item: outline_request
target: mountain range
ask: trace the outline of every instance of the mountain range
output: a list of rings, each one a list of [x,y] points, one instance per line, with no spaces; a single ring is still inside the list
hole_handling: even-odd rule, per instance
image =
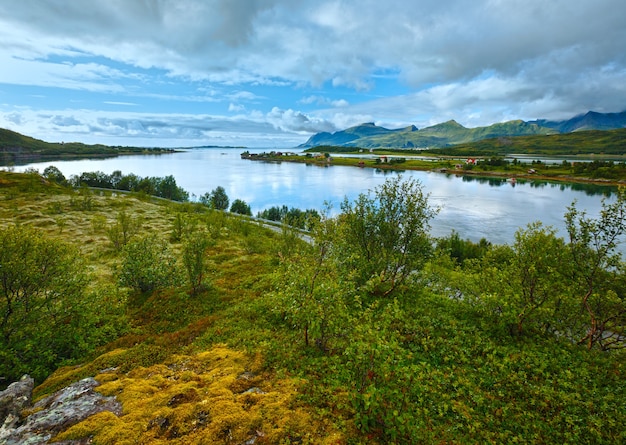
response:
[[[453,120],[420,129],[413,125],[397,129],[388,129],[369,122],[332,133],[326,132],[316,133],[298,148],[310,148],[320,146],[337,146],[371,148],[414,148],[418,149],[444,147],[464,143],[468,143],[490,138],[533,135],[561,134],[587,130],[604,130],[626,128],[626,111],[618,113],[601,113],[591,111],[563,121],[552,121],[541,119],[532,121],[514,120],[482,127],[467,128]]]

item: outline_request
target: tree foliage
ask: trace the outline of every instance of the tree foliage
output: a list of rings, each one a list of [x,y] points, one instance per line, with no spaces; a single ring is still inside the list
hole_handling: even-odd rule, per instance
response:
[[[309,209],[303,210],[293,207],[289,208],[285,205],[281,206],[273,206],[257,213],[258,218],[266,219],[272,221],[282,222],[288,225],[302,229],[308,230],[312,230],[316,223],[320,221],[321,217],[318,211],[314,209]]]
[[[367,286],[372,294],[387,296],[391,294],[403,284],[410,275],[421,269],[432,253],[432,241],[429,233],[430,221],[439,211],[428,204],[428,195],[424,193],[418,180],[404,180],[400,175],[395,178],[389,180],[368,194],[362,194],[351,204],[347,199],[343,202],[336,236],[337,248],[341,253],[342,261],[347,273],[354,276],[357,286]]]
[[[251,216],[252,214],[250,207],[246,202],[240,199],[235,199],[232,204],[230,208],[230,212],[232,213],[236,213],[238,214]]]
[[[578,211],[573,204],[565,215],[566,224],[569,237],[569,251],[572,263],[571,278],[577,287],[576,293],[588,318],[587,330],[579,341],[586,344],[590,350],[595,344],[604,349],[616,347],[624,347],[624,335],[626,331],[626,289],[623,285],[625,268],[620,255],[616,249],[622,238],[626,233],[626,190],[620,189],[615,203],[607,204],[605,200],[600,215],[597,219],[590,218],[583,212]]]
[[[121,286],[128,287],[142,293],[148,293],[158,289],[174,285],[179,282],[179,272],[175,256],[171,252],[166,242],[155,235],[151,234],[132,239],[124,248],[122,254],[122,262],[119,274],[119,282]]]
[[[211,196],[210,200],[212,208],[218,210],[224,210],[228,209],[229,199],[226,193],[224,187],[218,186],[211,192]]]
[[[129,243],[131,238],[136,235],[140,228],[141,224],[139,220],[134,216],[123,210],[116,215],[115,221],[111,226],[107,228],[107,236],[112,245],[115,250],[119,250]]]
[[[175,178],[171,175],[164,177],[147,177],[143,178],[134,174],[124,175],[118,170],[109,175],[100,171],[92,172],[84,172],[79,175],[74,175],[69,182],[76,187],[84,186],[129,191],[146,193],[148,195],[155,196],[171,200],[182,202],[188,201],[189,197],[189,193],[177,185]],[[52,170],[53,177],[59,176]]]
[[[116,309],[111,306],[98,310],[93,295],[86,291],[89,275],[78,250],[67,243],[52,239],[32,229],[20,226],[0,229],[0,376],[10,381],[17,379],[27,372],[39,381],[65,360],[81,356],[102,342],[116,335],[120,324],[107,316]]]
[[[530,224],[524,229],[519,229],[515,235],[515,243],[511,246],[500,246],[491,249],[474,265],[478,272],[477,300],[491,315],[495,315],[511,334],[521,335],[526,326],[532,326],[534,330],[547,331],[559,330],[563,328],[562,320],[554,314],[558,311],[565,314],[572,303],[568,296],[569,288],[565,277],[566,257],[565,244],[563,240],[557,237],[554,229],[537,222]]]
[[[304,345],[316,344],[321,350],[327,350],[331,339],[337,336],[346,329],[347,302],[354,293],[350,281],[340,274],[334,255],[332,233],[335,223],[332,219],[324,219],[316,226],[314,237],[311,245],[303,243],[295,244],[288,231],[283,234],[284,240],[282,262],[278,278],[278,309],[294,327],[302,331]]]
[[[213,240],[209,236],[209,234],[203,231],[194,231],[185,236],[182,248],[182,259],[189,283],[191,287],[191,293],[196,294],[206,286],[205,276],[206,268],[206,250],[213,244]]]
[[[66,184],[67,180],[61,171],[57,167],[50,165],[43,170],[42,176],[51,181],[55,182],[59,184]]]
[[[465,240],[461,239],[460,235],[457,231],[453,230],[449,236],[440,238],[436,240],[436,248],[445,252],[459,264],[463,264],[466,260],[477,259],[481,258],[486,253],[492,244],[483,237],[477,244],[468,239]]]

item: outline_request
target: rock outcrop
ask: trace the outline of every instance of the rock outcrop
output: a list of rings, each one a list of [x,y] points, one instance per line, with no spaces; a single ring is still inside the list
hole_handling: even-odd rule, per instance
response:
[[[60,432],[98,412],[110,411],[119,416],[122,411],[121,404],[113,397],[104,397],[93,389],[100,384],[93,378],[85,378],[31,405],[31,400],[34,383],[33,379],[25,375],[20,381],[12,384],[0,394],[0,445],[40,445],[47,444],[50,439]],[[82,442],[73,441],[63,443],[77,445]]]
[[[5,391],[0,392],[0,425],[11,424],[19,420],[20,413],[31,405],[31,399],[34,386],[34,379],[27,375],[25,375],[17,382],[12,383]]]

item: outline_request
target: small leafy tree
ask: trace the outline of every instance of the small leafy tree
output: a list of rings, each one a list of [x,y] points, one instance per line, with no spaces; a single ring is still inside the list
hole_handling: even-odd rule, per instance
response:
[[[124,211],[122,211],[117,214],[116,219],[114,224],[108,228],[107,235],[115,250],[118,250],[125,246],[138,231],[140,227],[138,219]]]
[[[196,294],[205,287],[206,256],[206,249],[211,246],[214,242],[206,232],[202,231],[196,232],[192,232],[185,237],[182,252],[182,257],[184,266],[191,289],[192,294]]]
[[[56,166],[50,165],[43,170],[43,175],[47,180],[52,181],[56,183],[64,185],[67,184],[67,180],[63,174]]]
[[[28,228],[17,226],[0,230],[0,376],[11,382],[27,371],[39,381],[55,368],[61,360],[71,358],[83,339],[80,323],[74,324],[83,318],[81,312],[87,281],[86,269],[82,263],[78,250],[66,243],[48,238],[44,235]]]
[[[188,201],[190,195],[185,190],[178,186],[175,179],[171,174],[163,178],[155,178],[156,186],[156,195],[163,198],[172,200],[182,202]]]
[[[510,285],[516,288],[511,303],[514,308],[517,332],[521,334],[523,330],[523,325],[528,321],[534,320],[545,325],[550,324],[555,315],[552,309],[561,303],[568,304],[561,298],[567,290],[561,272],[563,265],[565,247],[562,239],[556,237],[555,229],[543,227],[541,223],[537,222],[528,226],[526,230],[518,230],[515,235],[514,252]]]
[[[283,205],[282,207],[274,206],[271,207],[262,211],[257,212],[257,217],[260,218],[269,220],[274,221],[281,221],[284,216],[288,211],[288,207]]]
[[[226,193],[224,187],[218,186],[210,193],[209,198],[210,207],[217,210],[224,210],[228,209],[229,199]]]
[[[432,243],[429,235],[430,221],[439,211],[428,204],[428,195],[424,193],[419,181],[411,179],[404,181],[400,175],[395,178],[388,180],[368,195],[362,194],[351,204],[346,198],[341,207],[342,212],[338,218],[339,224],[336,241],[342,259],[341,263],[348,268],[346,272],[355,278],[357,286],[366,286],[372,294],[388,296],[404,283],[409,276],[422,268],[432,252]]]
[[[621,284],[624,279],[624,266],[617,248],[626,231],[626,190],[620,188],[616,201],[611,204],[603,203],[599,218],[593,219],[575,208],[575,203],[570,206],[565,216],[566,225],[570,240],[569,247],[570,258],[573,266],[571,280],[577,285],[582,306],[588,318],[587,330],[578,342],[586,345],[590,349],[598,344],[603,350],[624,346],[623,335],[626,331],[626,302]]]
[[[464,240],[462,239],[457,231],[453,230],[449,236],[437,239],[436,245],[437,249],[447,252],[451,258],[452,258],[461,265],[467,260],[481,258],[492,245],[483,237],[477,244],[468,239]]]
[[[564,241],[556,236],[554,229],[544,227],[539,221],[528,225],[527,229],[521,229],[516,232],[514,245],[510,246],[499,246],[490,250],[477,264],[480,293],[477,301],[499,319],[511,334],[521,335],[529,324],[549,330],[560,330],[565,329],[563,325],[556,326],[562,314],[556,314],[557,310],[567,313],[569,301],[566,296],[567,292],[567,283],[562,274],[565,249]]]
[[[278,278],[277,308],[294,327],[302,332],[304,342],[307,347],[313,343],[323,350],[328,350],[330,340],[349,326],[346,322],[347,310],[346,299],[353,293],[350,282],[339,274],[332,255],[332,239],[328,232],[333,230],[334,220],[327,220],[318,225],[312,244],[290,242],[287,255],[281,255],[282,260]]]
[[[183,237],[188,235],[192,233],[196,230],[198,223],[198,219],[186,213],[181,212],[177,212],[172,223],[172,229],[170,237],[170,241],[176,242],[180,241]]]
[[[154,235],[148,235],[132,239],[124,248],[121,268],[119,272],[119,281],[121,286],[128,287],[143,293],[148,293],[160,288],[164,288],[176,284],[179,280],[179,273],[175,258],[172,254],[166,242]]]
[[[250,207],[246,202],[240,199],[235,199],[232,204],[230,208],[230,212],[232,213],[236,213],[238,214],[251,216],[252,214]]]

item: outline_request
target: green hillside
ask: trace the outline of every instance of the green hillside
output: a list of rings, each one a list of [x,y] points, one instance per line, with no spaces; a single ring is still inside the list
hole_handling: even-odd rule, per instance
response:
[[[102,383],[98,391],[121,402],[124,415],[102,412],[62,431],[54,440],[101,443],[190,444],[258,443],[344,444],[473,443],[580,443],[613,444],[626,442],[626,364],[621,336],[626,326],[624,269],[611,259],[613,244],[593,246],[588,240],[624,240],[626,221],[613,217],[626,209],[624,195],[605,214],[601,224],[587,224],[585,215],[570,214],[575,245],[560,239],[541,225],[524,228],[512,246],[492,246],[486,239],[477,244],[455,235],[436,240],[429,235],[429,222],[435,213],[418,184],[398,178],[342,207],[341,215],[320,221],[308,244],[287,227],[277,232],[231,214],[212,210],[201,204],[168,202],[139,195],[69,189],[46,181],[37,175],[0,172],[0,274],[2,321],[0,373],[7,383],[27,372],[37,376],[36,400],[88,375]],[[28,277],[28,299],[49,288],[44,306],[16,305],[7,313],[10,291]],[[36,273],[19,273],[42,261],[49,266]],[[604,230],[614,238],[590,237],[588,231]],[[55,252],[53,264],[45,252]],[[54,272],[53,281],[40,280]]]
[[[621,156],[626,155],[626,129],[578,131],[571,133],[560,134],[507,137],[501,137],[486,139],[477,142],[465,143],[450,147],[426,151],[429,153],[456,156],[498,156],[516,154],[543,155],[612,155]]]
[[[513,120],[482,127],[466,128],[453,120],[420,129],[413,126],[392,130],[370,123],[364,124],[333,133],[319,133],[311,137],[306,143],[302,144],[299,148],[310,148],[322,145],[331,146],[346,146],[366,148],[422,149],[427,148],[438,148],[478,141],[491,138],[566,133],[581,131],[618,129],[626,127],[626,112],[618,113],[599,113],[591,112],[562,121],[550,121],[543,119],[532,121]]]
[[[496,137],[544,134],[551,134],[557,131],[519,120],[490,125],[486,127],[466,128],[454,121],[450,121],[421,129],[412,126],[395,130],[391,130],[368,123],[334,133],[320,133],[312,137],[300,147],[306,148],[324,145],[357,147],[366,148],[415,148],[442,147]]]
[[[103,156],[116,156],[124,154],[130,154],[170,152],[173,150],[158,148],[148,148],[96,145],[89,145],[75,142],[65,143],[50,143],[27,136],[5,129],[0,129],[0,165],[6,165],[33,162],[33,161],[52,160],[64,158],[94,157]]]

